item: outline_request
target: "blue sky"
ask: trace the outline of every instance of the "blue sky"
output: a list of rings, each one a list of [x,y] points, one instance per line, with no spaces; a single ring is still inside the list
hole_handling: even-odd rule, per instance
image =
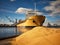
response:
[[[27,10],[27,9],[29,10],[31,9],[34,10],[34,4],[36,2],[37,5],[37,10],[39,10],[42,14],[45,15],[47,19],[46,19],[46,22],[45,22],[47,24],[47,22],[56,23],[56,24],[60,24],[59,22],[60,22],[60,8],[59,7],[60,7],[60,3],[59,3],[59,0],[53,0],[52,2],[51,0],[0,0],[0,24],[11,24],[12,22],[9,22],[9,20],[6,18],[7,15],[9,18],[11,18],[11,20],[15,20],[15,19],[18,19],[19,20],[19,19],[22,19],[22,20],[25,19],[25,13],[23,13],[21,14],[21,10],[20,10],[21,8]],[[16,10],[18,13],[16,13]],[[49,6],[51,7],[49,8]],[[56,5],[57,4],[57,5]],[[59,10],[58,10],[59,9]]]

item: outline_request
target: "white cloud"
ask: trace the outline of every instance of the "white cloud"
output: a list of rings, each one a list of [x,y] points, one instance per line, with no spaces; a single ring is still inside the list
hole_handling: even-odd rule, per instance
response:
[[[60,1],[52,1],[54,2],[50,2],[50,6],[46,6],[44,9],[47,11],[51,11],[50,15],[52,16],[56,15],[60,15]]]
[[[44,8],[46,11],[50,11],[51,10],[52,11],[56,8],[53,6],[47,6]]]
[[[33,9],[25,8],[21,7],[17,9],[16,12],[17,13],[21,14],[25,13],[25,15],[27,11],[33,11]],[[40,12],[36,12],[37,14],[42,15],[44,13]]]
[[[30,9],[21,7],[17,9],[16,12],[16,13],[23,14],[21,13],[26,13],[28,11],[32,11],[32,9]]]
[[[17,0],[10,0],[12,2]]]
[[[52,1],[50,4],[54,6],[58,5],[59,3],[60,5],[60,1]]]

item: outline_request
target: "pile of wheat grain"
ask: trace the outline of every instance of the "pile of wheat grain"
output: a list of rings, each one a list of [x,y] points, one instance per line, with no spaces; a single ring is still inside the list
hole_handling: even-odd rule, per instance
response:
[[[36,27],[31,30],[26,32],[19,36],[15,38],[16,40],[17,41],[13,41],[12,44],[13,45],[60,45],[60,28],[53,28],[41,27]]]

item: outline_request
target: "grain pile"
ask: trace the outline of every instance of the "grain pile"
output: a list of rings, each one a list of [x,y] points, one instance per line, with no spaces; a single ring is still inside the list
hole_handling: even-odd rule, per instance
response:
[[[37,24],[33,23],[33,20],[29,19],[25,22],[17,25],[18,26],[37,26]]]
[[[45,16],[40,15],[37,15],[29,17],[26,21],[22,23],[17,25],[18,26],[36,26],[40,25],[38,26],[42,25],[45,19]]]
[[[60,45],[60,28],[53,28],[41,27],[36,27],[31,30],[26,32],[19,36],[15,38],[16,40],[17,41],[13,41],[12,44],[13,45]]]

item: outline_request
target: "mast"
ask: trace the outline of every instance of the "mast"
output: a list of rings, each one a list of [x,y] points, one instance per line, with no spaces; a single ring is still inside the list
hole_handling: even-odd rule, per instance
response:
[[[35,9],[34,10],[36,16],[36,1],[34,4]]]
[[[26,19],[30,16],[32,16],[30,14],[34,15],[38,15],[36,13],[37,9],[36,11],[36,2],[34,2],[34,10],[32,11],[26,11]]]

